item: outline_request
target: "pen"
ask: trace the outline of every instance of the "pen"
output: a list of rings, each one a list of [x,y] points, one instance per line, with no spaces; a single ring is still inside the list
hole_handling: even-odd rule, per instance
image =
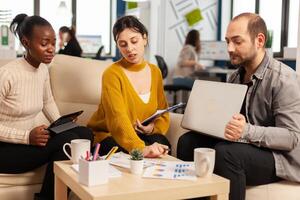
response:
[[[93,156],[93,160],[95,161],[98,156],[99,151],[100,147],[100,143],[97,143],[95,148]]]
[[[116,146],[114,146],[109,152],[106,157],[105,160],[109,159],[117,150],[119,148]]]

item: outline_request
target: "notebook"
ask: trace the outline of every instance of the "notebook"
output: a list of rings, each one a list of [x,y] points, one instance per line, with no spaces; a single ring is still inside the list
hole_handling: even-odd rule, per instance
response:
[[[184,128],[199,132],[203,134],[211,135],[211,136],[225,139],[224,135],[225,125],[229,122],[233,115],[240,112],[241,108],[247,89],[247,85],[229,83],[208,81],[200,80],[196,80],[194,84],[190,95],[188,101],[182,121],[181,126]]]

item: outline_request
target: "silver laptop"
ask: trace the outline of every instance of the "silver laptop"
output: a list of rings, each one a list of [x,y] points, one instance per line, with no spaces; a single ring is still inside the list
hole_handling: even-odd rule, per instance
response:
[[[225,139],[224,135],[225,125],[229,122],[233,115],[240,112],[241,108],[247,89],[247,85],[229,83],[208,81],[200,80],[195,80],[185,111],[182,122],[181,126],[184,128],[199,132],[216,137]]]

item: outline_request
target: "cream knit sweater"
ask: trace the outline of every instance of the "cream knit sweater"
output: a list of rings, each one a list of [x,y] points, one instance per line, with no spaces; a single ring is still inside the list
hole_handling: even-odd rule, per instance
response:
[[[11,62],[0,68],[0,141],[14,143],[29,144],[29,134],[31,130],[37,126],[42,125],[36,116],[42,111],[51,123],[53,121],[61,117],[53,98],[50,85],[48,69],[45,64],[41,64],[39,68],[35,68],[28,63],[24,58],[20,58]]]

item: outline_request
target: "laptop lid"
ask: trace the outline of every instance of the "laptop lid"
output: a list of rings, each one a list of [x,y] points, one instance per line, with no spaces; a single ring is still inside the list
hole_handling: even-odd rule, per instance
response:
[[[226,124],[228,123],[234,114],[239,113],[247,90],[247,85],[229,83],[208,81],[200,80],[196,80],[194,84],[190,95],[188,101],[182,121],[181,126],[184,128],[192,130],[216,137],[224,139],[224,132]]]

